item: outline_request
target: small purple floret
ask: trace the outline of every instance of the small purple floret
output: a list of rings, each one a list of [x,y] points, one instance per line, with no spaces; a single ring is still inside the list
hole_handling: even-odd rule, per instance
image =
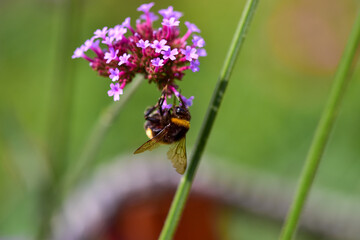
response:
[[[150,9],[154,6],[154,2],[153,2],[146,4],[142,4],[141,6],[137,8],[137,11],[143,11],[145,13],[149,12]]]
[[[179,26],[180,21],[178,21],[174,18],[176,17],[172,17],[169,19],[164,18],[162,24],[162,25],[170,27],[177,26]]]
[[[199,67],[200,63],[197,59],[190,62],[190,68],[193,72],[197,72],[199,71]]]
[[[195,35],[194,34],[192,41],[195,47],[197,47],[201,48],[205,46],[205,42],[204,39],[199,36]]]
[[[108,27],[104,27],[102,30],[98,29],[94,32],[95,38],[105,38],[108,31],[108,29],[107,31]]]
[[[151,43],[151,47],[154,48],[156,53],[159,53],[164,50],[165,51],[169,49],[170,47],[166,45],[164,45],[168,42],[164,39],[163,39],[159,41],[158,40],[154,40],[153,43],[152,45]]]
[[[172,107],[172,104],[168,104],[164,103],[162,106],[162,110],[169,109]]]
[[[162,55],[163,53],[163,58],[166,59],[170,58],[173,61],[177,58],[174,56],[178,54],[178,50],[176,48],[172,50],[169,48],[168,50],[164,51],[161,52]]]
[[[121,25],[125,27],[129,27],[130,25],[131,18],[129,17],[127,17]]]
[[[128,54],[124,53],[123,55],[119,57],[120,62],[119,62],[118,66],[119,64],[119,66],[125,63],[126,64],[127,64],[129,59],[131,56],[132,55]]]
[[[145,41],[142,39],[141,38],[137,44],[136,42],[136,46],[141,48],[144,49],[150,46],[149,40],[145,40]]]
[[[198,56],[203,57],[207,56],[207,53],[205,49],[201,48],[202,49],[197,49],[197,52]]]
[[[193,105],[193,102],[194,96],[192,96],[187,99],[187,98],[181,95],[180,95],[182,100],[187,108],[188,107],[189,107]]]
[[[84,56],[84,47],[82,44],[82,46],[78,48],[75,50],[73,56],[72,54],[72,59],[79,58]]]
[[[119,80],[119,76],[120,72],[118,68],[114,68],[116,69],[109,69],[110,74],[109,77],[111,79],[113,80],[111,81],[117,81]]]
[[[114,48],[109,48],[109,52],[106,52],[104,58],[105,59],[107,59],[106,63],[110,63],[112,60],[116,60],[117,59],[117,55],[119,51],[120,50],[116,50],[115,52]]]
[[[110,28],[108,32],[108,36],[113,38],[117,41],[121,40],[123,36],[127,31],[127,29],[120,25],[116,25],[114,28]]]
[[[114,37],[116,30],[118,27],[121,27],[121,25],[118,25],[114,26],[114,28],[109,28],[108,31],[108,36],[110,37]]]
[[[155,14],[153,12],[149,12],[145,14],[142,14],[140,17],[140,19],[147,20],[147,17],[149,17],[150,21],[153,22],[159,19],[159,17]]]
[[[163,65],[164,60],[159,58],[156,58],[151,60],[152,65],[156,67],[160,67],[164,65],[164,63]]]
[[[177,11],[173,11],[173,7],[171,6],[170,6],[166,9],[159,10],[159,14],[163,16],[163,18],[170,19],[172,17],[173,17],[177,20],[183,15],[182,13]]]
[[[196,49],[189,46],[186,46],[186,49],[181,49],[181,53],[185,55],[186,60],[191,61],[194,59],[198,59],[197,49],[196,51]]]
[[[93,40],[93,38],[86,40],[83,46],[85,47],[83,49],[84,51],[85,52],[92,47],[93,43],[94,38]]]
[[[94,41],[91,47],[95,49],[98,48],[99,48],[100,40],[96,40],[95,43]]]
[[[105,37],[105,38],[102,42],[102,43],[107,45],[110,46],[113,44],[114,38],[115,37]]]
[[[200,29],[194,24],[191,23],[187,21],[186,20],[185,24],[188,28],[188,30],[192,32],[196,32],[200,33]]]
[[[110,86],[111,89],[108,91],[108,95],[109,97],[114,96],[114,101],[119,101],[120,99],[120,95],[124,94],[123,93],[123,89],[120,88],[120,84],[118,83],[115,84],[111,83]]]

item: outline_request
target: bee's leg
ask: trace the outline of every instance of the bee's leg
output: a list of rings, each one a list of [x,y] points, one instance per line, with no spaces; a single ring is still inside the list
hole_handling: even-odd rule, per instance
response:
[[[144,114],[145,120],[157,107],[157,105],[147,108]]]
[[[155,123],[160,123],[160,119],[158,118],[153,117],[149,116],[144,118],[146,119],[145,120]]]
[[[161,97],[159,99],[158,103],[160,115],[163,116],[162,106],[165,100],[166,95],[163,93],[162,93]]]

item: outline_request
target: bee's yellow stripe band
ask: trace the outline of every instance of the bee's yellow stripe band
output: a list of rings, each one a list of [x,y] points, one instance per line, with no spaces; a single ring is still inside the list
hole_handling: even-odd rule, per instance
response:
[[[190,127],[190,122],[186,120],[175,118],[171,118],[171,122],[179,126],[184,127],[189,129]]]
[[[152,130],[149,128],[147,128],[146,130],[146,134],[150,140],[151,139],[154,137],[153,134]]]

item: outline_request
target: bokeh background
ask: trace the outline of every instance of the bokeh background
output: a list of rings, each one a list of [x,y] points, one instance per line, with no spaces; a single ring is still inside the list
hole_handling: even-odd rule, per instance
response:
[[[135,10],[143,1],[123,1],[105,0],[101,1],[39,0],[1,0],[0,5],[0,231],[0,236],[20,236],[31,240],[41,222],[41,202],[44,185],[54,176],[60,175],[77,161],[92,128],[101,113],[113,100],[106,95],[110,81],[99,76],[89,68],[87,62],[81,59],[71,60],[72,51],[89,38],[96,29],[121,23],[129,15],[133,22],[140,14]],[[238,60],[205,151],[209,159],[213,157],[229,168],[250,169],[257,176],[272,176],[282,179],[273,187],[281,189],[283,184],[290,184],[289,190],[293,190],[302,166],[320,115],[326,101],[335,71],[360,4],[355,0],[277,0],[273,1],[261,1]],[[195,96],[192,112],[192,125],[187,137],[188,154],[192,149],[229,45],[245,2],[244,0],[202,1],[155,1],[155,11],[171,6],[185,14],[180,20],[194,22],[201,30],[201,35],[205,39],[208,56],[201,61],[200,71],[196,73],[188,72],[180,84],[184,96]],[[356,63],[342,106],[339,117],[323,158],[312,192],[326,192],[337,198],[323,200],[334,203],[332,210],[337,209],[337,201],[360,200],[360,81],[360,66]],[[154,86],[144,83],[127,104],[103,141],[95,163],[83,181],[89,181],[98,168],[119,160],[115,156],[122,155],[122,159],[133,158],[132,152],[146,140],[143,128],[143,112],[146,107],[155,103],[160,94]],[[254,214],[245,210],[233,211],[226,208],[222,213],[228,220],[222,223],[224,235],[217,239],[276,239],[281,225],[280,221],[270,220],[260,212]],[[310,235],[302,239],[336,239],[329,236]],[[165,171],[176,174],[168,162],[164,159]],[[160,156],[166,155],[166,147],[155,151]],[[213,164],[205,157],[199,167]],[[237,183],[235,174],[232,189],[236,189]],[[279,198],[290,196],[278,191]],[[211,174],[226,175],[226,171]],[[64,99],[61,103],[56,103],[56,99]],[[57,159],[57,164],[51,164],[53,159]]]

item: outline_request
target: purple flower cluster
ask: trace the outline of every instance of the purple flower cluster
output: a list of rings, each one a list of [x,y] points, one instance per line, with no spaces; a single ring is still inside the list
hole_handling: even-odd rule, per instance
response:
[[[179,19],[182,15],[182,12],[174,11],[172,5],[165,9],[160,10],[159,13],[163,18],[161,23],[162,27],[157,29],[153,28],[153,23],[160,18],[154,13],[149,11],[155,3],[148,3],[140,6],[137,10],[144,13],[136,21],[136,28],[133,28],[130,23],[130,18],[126,18],[123,23],[112,28],[105,27],[94,32],[94,36],[88,40],[81,46],[75,50],[72,58],[84,58],[90,62],[90,66],[102,76],[108,77],[115,83],[111,83],[108,95],[113,96],[115,101],[119,100],[125,86],[130,83],[136,74],[143,74],[146,79],[150,82],[154,82],[160,90],[165,88],[169,89],[168,97],[174,95],[178,98],[182,98],[187,105],[190,107],[192,98],[186,99],[177,91],[178,87],[175,83],[175,80],[181,80],[184,75],[184,71],[190,69],[194,72],[199,71],[199,57],[206,56],[205,45],[204,39],[197,35],[191,35],[200,31],[195,24],[184,22],[188,29],[186,33],[181,37],[179,27],[180,23]],[[192,36],[190,43],[188,46],[187,40]],[[91,56],[87,53],[88,49],[92,51]]]

